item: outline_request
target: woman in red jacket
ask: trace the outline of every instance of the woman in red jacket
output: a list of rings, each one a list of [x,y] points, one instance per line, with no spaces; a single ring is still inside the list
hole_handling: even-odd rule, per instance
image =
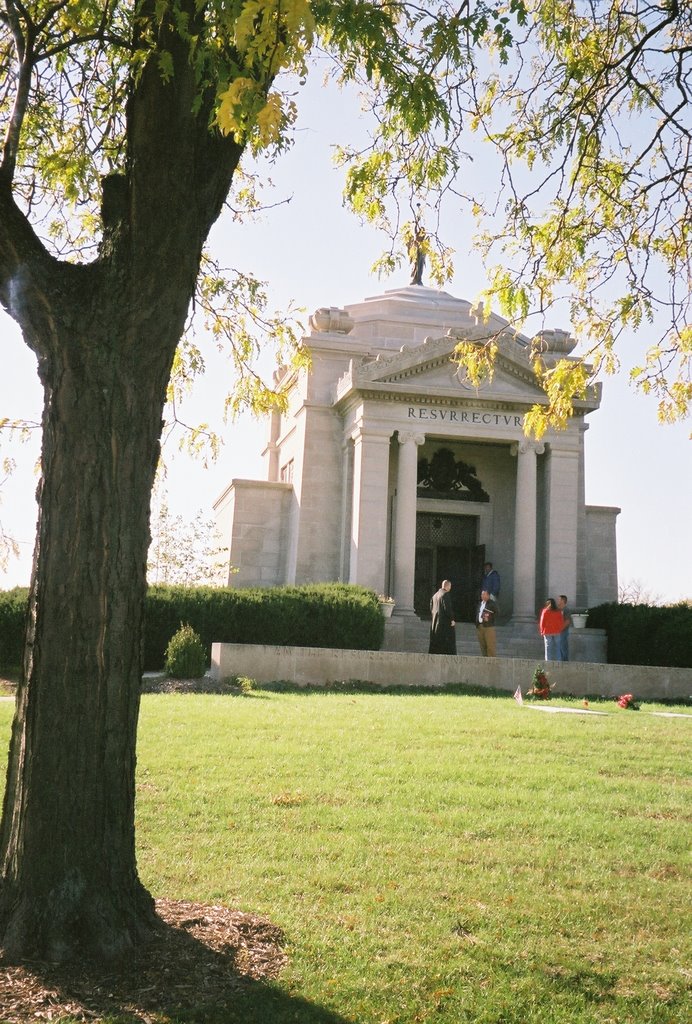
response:
[[[539,623],[540,632],[544,639],[546,661],[561,661],[560,644],[560,635],[566,624],[562,612],[557,606],[556,602],[553,598],[549,598],[541,612]]]

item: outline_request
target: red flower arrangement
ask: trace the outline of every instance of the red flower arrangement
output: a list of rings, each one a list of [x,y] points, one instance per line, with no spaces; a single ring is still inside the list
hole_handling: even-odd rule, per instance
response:
[[[543,668],[539,665],[535,669],[532,681],[532,688],[525,694],[529,698],[533,698],[543,700],[550,699],[551,693],[551,685]]]
[[[616,698],[618,706],[624,709],[639,710],[639,706],[632,694],[624,694]]]

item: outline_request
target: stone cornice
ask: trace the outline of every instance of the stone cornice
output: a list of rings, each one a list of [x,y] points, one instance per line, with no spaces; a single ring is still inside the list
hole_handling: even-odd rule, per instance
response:
[[[523,400],[519,397],[487,397],[466,392],[450,391],[438,391],[433,394],[423,394],[412,391],[403,391],[396,385],[390,386],[374,386],[352,389],[335,401],[335,406],[342,414],[356,406],[364,400],[381,402],[393,405],[408,405],[464,409],[479,409],[506,413],[517,410],[523,415],[532,405],[547,404],[547,398],[543,396],[529,397]],[[596,406],[587,402],[575,401],[572,422],[578,424],[588,412],[592,411]]]
[[[434,393],[417,391],[412,386],[404,390],[401,385],[377,382],[348,388],[336,396],[335,405],[340,405],[350,398],[360,397],[371,400],[405,404],[458,407],[466,407],[470,406],[505,410],[531,406],[535,404],[547,404],[547,398],[539,392],[525,397],[517,396],[488,396],[468,390],[449,388],[438,388]]]

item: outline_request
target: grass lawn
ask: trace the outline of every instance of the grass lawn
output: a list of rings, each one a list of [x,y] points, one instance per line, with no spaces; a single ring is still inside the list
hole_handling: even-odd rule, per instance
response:
[[[289,963],[277,982],[238,997],[238,1003],[191,1019],[212,1024],[346,1022],[361,1024],[627,1024],[686,1024],[692,1018],[690,945],[689,804],[692,721],[637,712],[592,704],[609,715],[539,714],[506,697],[255,691],[250,696],[146,695],[142,702],[139,745],[137,827],[140,873],[154,896],[219,903],[266,915],[284,930]],[[12,705],[0,705],[0,723],[8,733]]]

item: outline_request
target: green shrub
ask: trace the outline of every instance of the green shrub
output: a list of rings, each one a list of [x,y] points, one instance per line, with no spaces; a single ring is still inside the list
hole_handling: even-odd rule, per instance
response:
[[[655,606],[608,603],[590,610],[587,626],[591,628],[601,628],[607,630],[607,656],[610,664],[646,665],[668,667],[692,667],[692,607],[685,603],[669,606]]]
[[[198,678],[204,675],[206,670],[207,660],[205,649],[199,636],[190,625],[181,623],[179,630],[175,633],[169,642],[166,651],[165,667],[167,675],[178,678]]]
[[[238,677],[238,686],[242,695],[249,695],[255,688],[256,684],[254,679],[247,677]]]
[[[24,637],[28,605],[28,587],[17,587],[7,591],[0,591],[0,665],[4,668],[17,668],[22,664]]]

